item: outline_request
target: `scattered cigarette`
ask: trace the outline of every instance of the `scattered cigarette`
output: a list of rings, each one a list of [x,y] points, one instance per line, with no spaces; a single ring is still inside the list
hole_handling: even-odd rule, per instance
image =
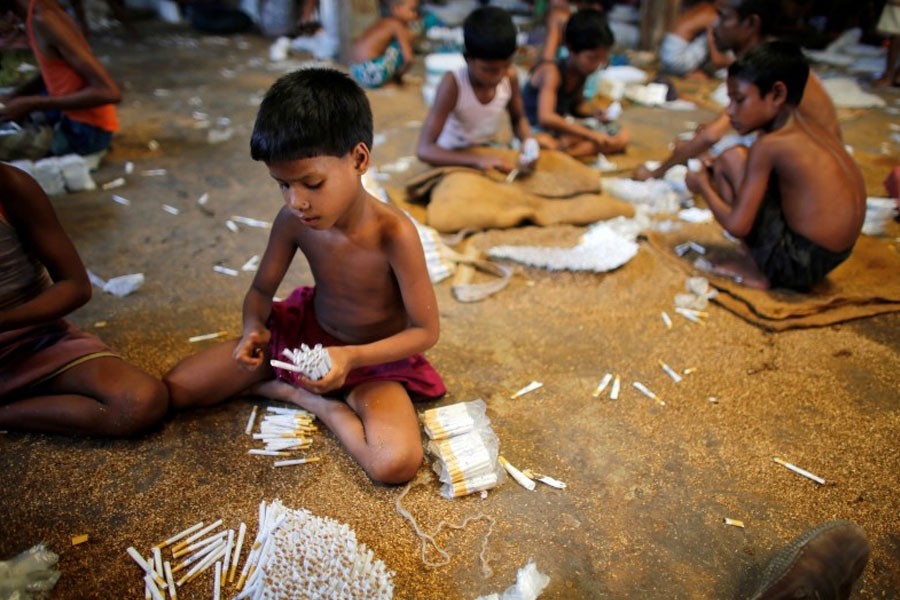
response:
[[[132,205],[130,200],[119,195],[114,194],[113,196],[112,194],[112,200],[121,205],[128,206]]]
[[[230,572],[228,578],[229,583],[233,582],[238,564],[243,542],[246,532],[246,524],[242,521],[239,527],[237,539],[235,546]]]
[[[159,544],[157,544],[160,548],[165,547],[178,541],[196,531],[204,526],[204,522],[201,521],[182,531]]]
[[[612,380],[613,376],[612,373],[606,373],[592,394],[593,397],[599,397],[607,387]]]
[[[127,174],[132,174],[134,170],[134,163],[130,161],[125,162],[124,171]]]
[[[237,270],[219,265],[216,265],[212,267],[215,272],[231,276],[237,277],[239,274]]]
[[[254,405],[248,420],[248,422],[245,428],[245,434],[250,435],[252,434],[252,430],[255,422],[258,411],[258,405]]]
[[[567,487],[565,483],[551,477],[526,469],[521,472],[531,479],[542,482],[546,485],[559,489],[564,489]]]
[[[291,454],[285,451],[281,451],[258,449],[250,449],[247,453],[251,455],[268,456],[288,456]]]
[[[190,337],[188,341],[191,343],[195,343],[205,341],[216,339],[223,336],[228,332],[222,331],[212,333],[199,335]]]
[[[616,375],[611,389],[610,398],[613,400],[617,400],[619,395],[621,383],[620,376]]]
[[[688,367],[690,368],[685,368],[682,372],[683,375],[689,375],[697,371],[697,367]]]
[[[83,544],[89,540],[89,534],[81,534],[72,537],[71,540],[72,546]]]
[[[228,219],[225,223],[227,228],[233,232],[238,234],[239,230],[239,229],[237,225],[232,220]]]
[[[688,242],[688,243],[691,248],[698,253],[702,255],[705,254],[706,250],[705,247],[696,242],[692,241]]]
[[[166,169],[149,169],[141,172],[141,176],[162,176],[167,173]]]
[[[92,325],[96,328],[105,328],[107,325],[107,321],[97,321]]]
[[[538,381],[533,381],[527,385],[516,392],[509,399],[514,399],[537,389],[538,389],[544,385]]]
[[[215,564],[214,581],[213,600],[220,600],[221,589],[222,585],[221,581],[222,579],[222,561],[217,561]],[[227,554],[227,548],[226,550],[226,556]]]
[[[218,519],[218,520],[194,533],[184,540],[173,546],[172,551],[177,551],[187,546],[200,538],[204,535],[222,524],[222,519]]]
[[[177,600],[177,589],[175,585],[171,565],[169,561],[164,561],[164,567],[165,577],[168,589],[170,596],[170,600]]]
[[[242,266],[241,270],[254,272],[258,270],[260,259],[260,255],[254,255]]]
[[[708,399],[709,402],[715,404],[717,404],[719,401],[717,397],[713,396],[709,396]]]
[[[662,312],[661,313],[661,317],[664,324],[667,329],[672,329],[673,325],[672,321],[668,314],[664,311]]]
[[[231,218],[232,221],[251,227],[262,228],[271,228],[271,223],[264,221],[247,217],[236,215],[232,215]]]
[[[309,458],[275,461],[273,464],[274,467],[278,467],[291,466],[315,462],[322,460],[318,457],[309,457]]]
[[[723,520],[726,525],[734,526],[736,527],[745,528],[745,525],[743,521],[729,518],[725,517]]]
[[[181,211],[177,208],[173,206],[167,204],[163,204],[162,209],[166,212],[173,215],[179,215]]]
[[[105,191],[106,190],[114,189],[125,185],[126,181],[124,178],[121,177],[114,179],[101,185],[101,189]]]
[[[814,481],[822,485],[826,483],[825,479],[813,474],[812,473],[785,461],[777,457],[773,457],[773,461],[781,465],[798,474]]]
[[[679,307],[675,309],[675,312],[681,315],[685,318],[690,321],[701,325],[705,325],[700,316],[705,316],[708,314],[700,311],[684,308]]]
[[[665,406],[665,402],[658,397],[655,393],[650,390],[644,385],[637,381],[633,381],[632,385],[636,389],[649,398],[657,401],[661,405]]]
[[[535,490],[536,486],[535,482],[511,464],[502,455],[498,457],[498,461],[511,476],[523,487],[531,491]]]
[[[155,151],[159,150],[160,146],[158,142],[158,141],[151,139],[148,143],[147,145],[149,150],[154,151]]]
[[[660,359],[658,362],[665,373],[671,377],[676,384],[682,381],[682,376],[675,371],[668,365]]]

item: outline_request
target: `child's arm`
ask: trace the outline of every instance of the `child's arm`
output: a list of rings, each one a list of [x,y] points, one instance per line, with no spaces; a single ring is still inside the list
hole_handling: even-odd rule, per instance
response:
[[[539,78],[538,113],[539,124],[542,128],[568,134],[593,141],[600,147],[601,152],[608,147],[612,137],[600,131],[596,131],[575,122],[571,122],[556,112],[556,106],[559,87],[562,85],[562,77],[555,64],[547,64],[539,68],[533,76]]]
[[[120,102],[121,98],[120,90],[104,67],[97,59],[81,36],[72,20],[60,10],[51,10],[43,9],[35,12],[35,27],[51,48],[68,63],[85,81],[85,87],[70,94],[54,97],[47,95],[24,95],[11,99],[3,110],[3,118],[14,120],[35,111],[79,109]]]
[[[46,268],[53,283],[50,287],[29,301],[0,313],[0,331],[38,324],[61,318],[83,305],[90,299],[92,290],[85,268],[71,240],[63,229],[47,196],[37,183],[28,175],[16,168],[0,164],[0,189],[4,190],[5,197],[3,205],[8,219],[25,246],[30,248]]]
[[[511,97],[507,106],[507,110],[510,118],[510,123],[515,136],[522,142],[532,136],[531,128],[525,114],[524,105],[521,95],[518,77],[515,67],[510,67],[508,75],[511,87]]]
[[[406,73],[414,62],[415,58],[414,46],[415,38],[414,32],[405,23],[400,23],[397,37],[401,52],[403,63],[399,71],[400,74]]]
[[[706,124],[699,129],[692,139],[685,142],[676,143],[672,152],[657,168],[650,170],[642,165],[635,170],[634,179],[645,180],[651,178],[662,178],[672,166],[683,164],[690,158],[695,157],[708,150],[725,136],[731,127],[727,113],[723,112],[714,120]]]
[[[429,277],[419,236],[414,225],[407,216],[398,216],[388,227],[385,233],[385,251],[398,285],[407,319],[407,327],[398,333],[368,344],[327,347],[333,367],[322,379],[315,381],[302,378],[303,386],[316,393],[323,393],[342,386],[350,370],[360,367],[381,364],[403,359],[431,348],[439,338],[439,317],[436,297]]]
[[[421,161],[435,165],[457,165],[468,166],[484,170],[497,169],[507,173],[514,168],[505,159],[494,156],[483,156],[459,150],[451,150],[443,148],[437,145],[437,141],[458,99],[458,86],[454,77],[451,73],[445,73],[438,87],[433,104],[427,115],[422,127],[417,145],[417,156]]]
[[[687,187],[693,192],[701,194],[717,220],[725,230],[737,237],[744,237],[750,233],[761,205],[766,193],[773,167],[770,145],[762,138],[749,149],[743,181],[730,182],[736,191],[733,201],[729,202],[722,198],[723,191],[717,190],[711,182],[708,169],[704,168],[697,172],[689,171],[686,176]],[[730,191],[724,190],[726,194]]]
[[[239,365],[253,369],[259,367],[265,358],[265,350],[271,337],[266,323],[271,312],[272,300],[296,252],[296,244],[294,240],[293,219],[287,209],[283,208],[276,217],[265,252],[250,288],[244,298],[242,313],[243,323],[242,337],[235,349],[233,356]]]

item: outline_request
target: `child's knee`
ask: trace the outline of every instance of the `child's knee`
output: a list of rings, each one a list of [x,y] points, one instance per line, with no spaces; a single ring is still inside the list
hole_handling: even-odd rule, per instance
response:
[[[414,478],[423,462],[423,451],[421,445],[416,446],[402,450],[397,449],[386,451],[371,461],[366,470],[369,477],[375,481],[387,484],[401,484],[406,483]]]
[[[114,397],[110,398],[107,407],[110,412],[110,420],[109,425],[111,434],[127,436],[139,433],[158,423],[164,418],[169,406],[169,395],[166,386],[160,381],[147,375],[139,380],[130,380],[126,388]]]

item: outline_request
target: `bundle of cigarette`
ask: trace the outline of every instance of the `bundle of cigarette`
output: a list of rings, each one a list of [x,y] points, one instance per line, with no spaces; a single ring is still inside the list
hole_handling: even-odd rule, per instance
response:
[[[312,348],[302,343],[300,349],[284,349],[282,354],[292,362],[286,362],[274,359],[270,360],[271,366],[281,369],[301,374],[311,380],[318,380],[325,376],[330,370],[332,365],[328,352],[321,344],[317,344]]]
[[[714,298],[718,293],[716,289],[712,287],[707,279],[703,277],[689,277],[685,283],[685,287],[688,293],[677,294],[674,299],[675,311],[687,317],[686,313],[693,313],[693,316],[707,315],[703,311],[707,308],[709,301]]]
[[[260,504],[260,525],[238,583],[241,592],[235,599],[269,599],[314,598],[376,600],[393,598],[393,575],[366,545],[358,542],[354,533],[347,525],[328,518],[318,517],[304,509],[293,510],[276,501]]]
[[[432,466],[442,482],[441,493],[446,498],[454,498],[495,487],[505,479],[504,471],[498,462],[499,440],[490,427],[490,419],[486,416],[484,401],[479,399],[468,403],[460,403],[427,411],[421,416],[427,433],[431,439],[427,446],[428,452],[437,459]]]
[[[259,423],[258,431],[252,434],[253,439],[260,440],[264,443],[264,449],[249,449],[248,454],[279,457],[290,456],[296,452],[309,449],[313,443],[312,433],[319,429],[312,423],[316,416],[306,410],[273,406],[266,406],[267,412]],[[246,433],[251,434],[256,417],[257,406],[255,406],[247,425]],[[291,464],[300,464],[293,461],[276,461],[275,466],[287,466],[287,462]],[[319,459],[303,459],[307,462],[312,462]]]

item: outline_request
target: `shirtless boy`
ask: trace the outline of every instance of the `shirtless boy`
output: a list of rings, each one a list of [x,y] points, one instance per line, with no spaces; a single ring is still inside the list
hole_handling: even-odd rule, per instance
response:
[[[716,0],[718,19],[713,29],[713,35],[716,46],[721,52],[732,51],[739,58],[771,37],[780,15],[780,0]],[[711,122],[701,125],[692,139],[675,144],[673,152],[655,169],[649,169],[644,166],[639,167],[632,176],[636,179],[662,178],[672,166],[685,163],[688,159],[703,154],[718,142],[730,131],[729,118],[726,112],[722,112]],[[802,98],[797,109],[806,119],[817,123],[840,141],[841,135],[836,109],[818,77],[812,72],[802,93]]]
[[[381,4],[387,15],[375,22],[354,41],[351,53],[350,73],[356,82],[367,89],[380,87],[393,80],[399,82],[414,60],[414,51],[413,46],[415,35],[409,25],[418,19],[418,0],[381,0]]]
[[[759,136],[750,148],[736,146],[726,151],[713,163],[712,179],[707,169],[688,173],[686,182],[692,192],[702,195],[718,221],[729,233],[742,239],[747,251],[743,259],[732,263],[714,265],[716,270],[734,277],[751,288],[783,287],[803,291],[820,281],[848,257],[860,233],[865,213],[866,199],[862,173],[839,140],[797,109],[809,74],[809,67],[799,47],[789,42],[772,41],[759,45],[729,67],[727,85],[730,102],[727,112],[732,127],[742,134],[758,130]]]
[[[284,205],[277,214],[261,264],[243,304],[243,336],[238,340],[225,342],[180,362],[165,376],[174,408],[212,405],[241,394],[252,393],[297,404],[318,416],[374,481],[403,484],[414,477],[423,460],[420,430],[411,399],[434,399],[446,393],[440,377],[420,353],[434,345],[439,337],[438,308],[416,227],[406,214],[372,197],[360,181],[369,166],[373,132],[372,113],[364,91],[347,76],[333,69],[309,68],[285,75],[272,86],[259,108],[251,140],[251,157],[264,162],[283,196]],[[282,350],[299,348],[301,344],[325,346],[332,368],[317,381],[270,365],[270,358],[281,359]],[[316,286],[297,288],[285,301],[272,301],[298,249],[309,264]]]

